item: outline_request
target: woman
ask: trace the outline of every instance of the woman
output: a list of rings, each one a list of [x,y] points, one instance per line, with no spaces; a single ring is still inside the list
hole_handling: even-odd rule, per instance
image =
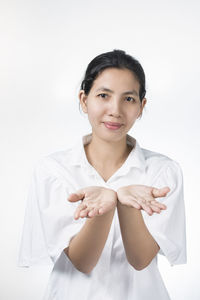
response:
[[[146,104],[145,75],[142,67],[136,59],[121,50],[115,50],[96,56],[88,65],[79,93],[79,99],[83,112],[87,114],[93,132],[84,136],[72,146],[63,151],[58,151],[41,158],[35,168],[30,187],[19,259],[19,266],[28,266],[53,262],[53,268],[44,297],[45,300],[81,299],[86,300],[108,299],[117,300],[142,299],[166,300],[170,298],[157,266],[157,253],[165,255],[171,265],[186,263],[185,212],[183,194],[183,180],[181,168],[177,162],[162,154],[141,148],[136,140],[127,133],[141,115]]]

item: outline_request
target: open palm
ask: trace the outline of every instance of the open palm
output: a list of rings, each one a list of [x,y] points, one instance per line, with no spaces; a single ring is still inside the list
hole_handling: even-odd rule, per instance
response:
[[[117,196],[116,192],[110,189],[102,187],[96,186],[91,186],[79,190],[74,193],[70,194],[68,198],[68,201],[72,202],[76,202],[77,201],[82,200],[82,202],[77,208],[75,212],[74,217],[75,219],[86,217],[92,217],[104,214],[108,212],[115,207],[116,207],[117,201]]]
[[[170,190],[170,188],[169,187],[165,187],[161,188],[160,189],[149,186],[141,185],[128,185],[130,186],[125,186],[118,189],[117,192],[118,201],[123,204],[129,206],[134,207],[138,209],[142,209],[146,211],[150,216],[154,213],[152,212],[160,213],[162,209],[167,209],[166,205],[162,204],[154,199],[160,197],[165,197]]]

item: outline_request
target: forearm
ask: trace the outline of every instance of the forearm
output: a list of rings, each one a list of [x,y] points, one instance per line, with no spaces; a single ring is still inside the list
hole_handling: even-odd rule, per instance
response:
[[[135,269],[140,270],[147,266],[151,261],[160,249],[158,245],[148,230],[144,222],[143,217],[140,210],[130,206],[122,205],[118,200],[117,207],[119,220],[122,238],[128,262],[132,265]]]
[[[110,230],[116,206],[115,208],[104,214],[100,216],[97,216],[87,219],[84,225],[80,231],[71,241],[68,248],[65,249],[65,253],[66,253],[73,264],[78,270],[82,272],[87,273],[91,272],[97,263],[99,259],[107,239]]]

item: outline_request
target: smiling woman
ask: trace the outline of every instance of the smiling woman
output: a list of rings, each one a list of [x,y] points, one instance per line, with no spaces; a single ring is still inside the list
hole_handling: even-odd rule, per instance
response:
[[[119,146],[124,148],[124,152],[126,148],[126,134],[131,128],[138,117],[141,116],[143,109],[147,101],[146,98],[140,99],[140,84],[137,76],[129,69],[123,67],[119,68],[108,67],[102,70],[94,80],[87,95],[84,89],[79,92],[79,97],[82,108],[83,111],[88,114],[88,118],[93,129],[93,139],[89,147],[93,147],[93,143],[95,143],[96,138],[101,138],[105,141],[106,135],[110,145],[117,146],[116,142],[119,142]],[[115,152],[111,159],[110,164],[114,164],[117,160],[117,156],[120,154],[121,150]],[[103,144],[100,144],[101,149],[105,147]],[[99,94],[99,91],[108,92]],[[113,131],[116,135],[110,135]],[[106,126],[102,127],[102,122]],[[105,133],[105,128],[109,129]]]
[[[52,153],[42,158],[38,163],[33,174],[29,192],[19,259],[19,266],[29,266],[51,262],[54,266],[43,300],[73,300],[81,298],[83,300],[129,300],[166,300],[170,299],[157,265],[157,254],[164,255],[171,265],[186,263],[186,236],[182,170],[177,162],[162,154],[141,148],[135,138],[127,133],[141,115],[146,104],[145,75],[142,67],[136,59],[119,49],[98,55],[89,63],[78,95],[83,112],[87,114],[93,132],[84,136],[66,150]]]

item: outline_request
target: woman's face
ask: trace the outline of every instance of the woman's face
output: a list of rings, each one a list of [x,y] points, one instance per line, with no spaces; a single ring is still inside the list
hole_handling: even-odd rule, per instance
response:
[[[125,136],[141,113],[146,102],[145,97],[142,103],[140,102],[139,95],[139,90],[140,86],[138,81],[130,70],[126,69],[108,68],[103,71],[95,80],[87,97],[82,89],[79,93],[79,98],[83,111],[88,114],[88,118],[92,128],[92,132],[101,138],[111,141],[117,141],[121,139]],[[112,127],[105,123],[108,122],[112,122],[120,124],[120,127]]]

